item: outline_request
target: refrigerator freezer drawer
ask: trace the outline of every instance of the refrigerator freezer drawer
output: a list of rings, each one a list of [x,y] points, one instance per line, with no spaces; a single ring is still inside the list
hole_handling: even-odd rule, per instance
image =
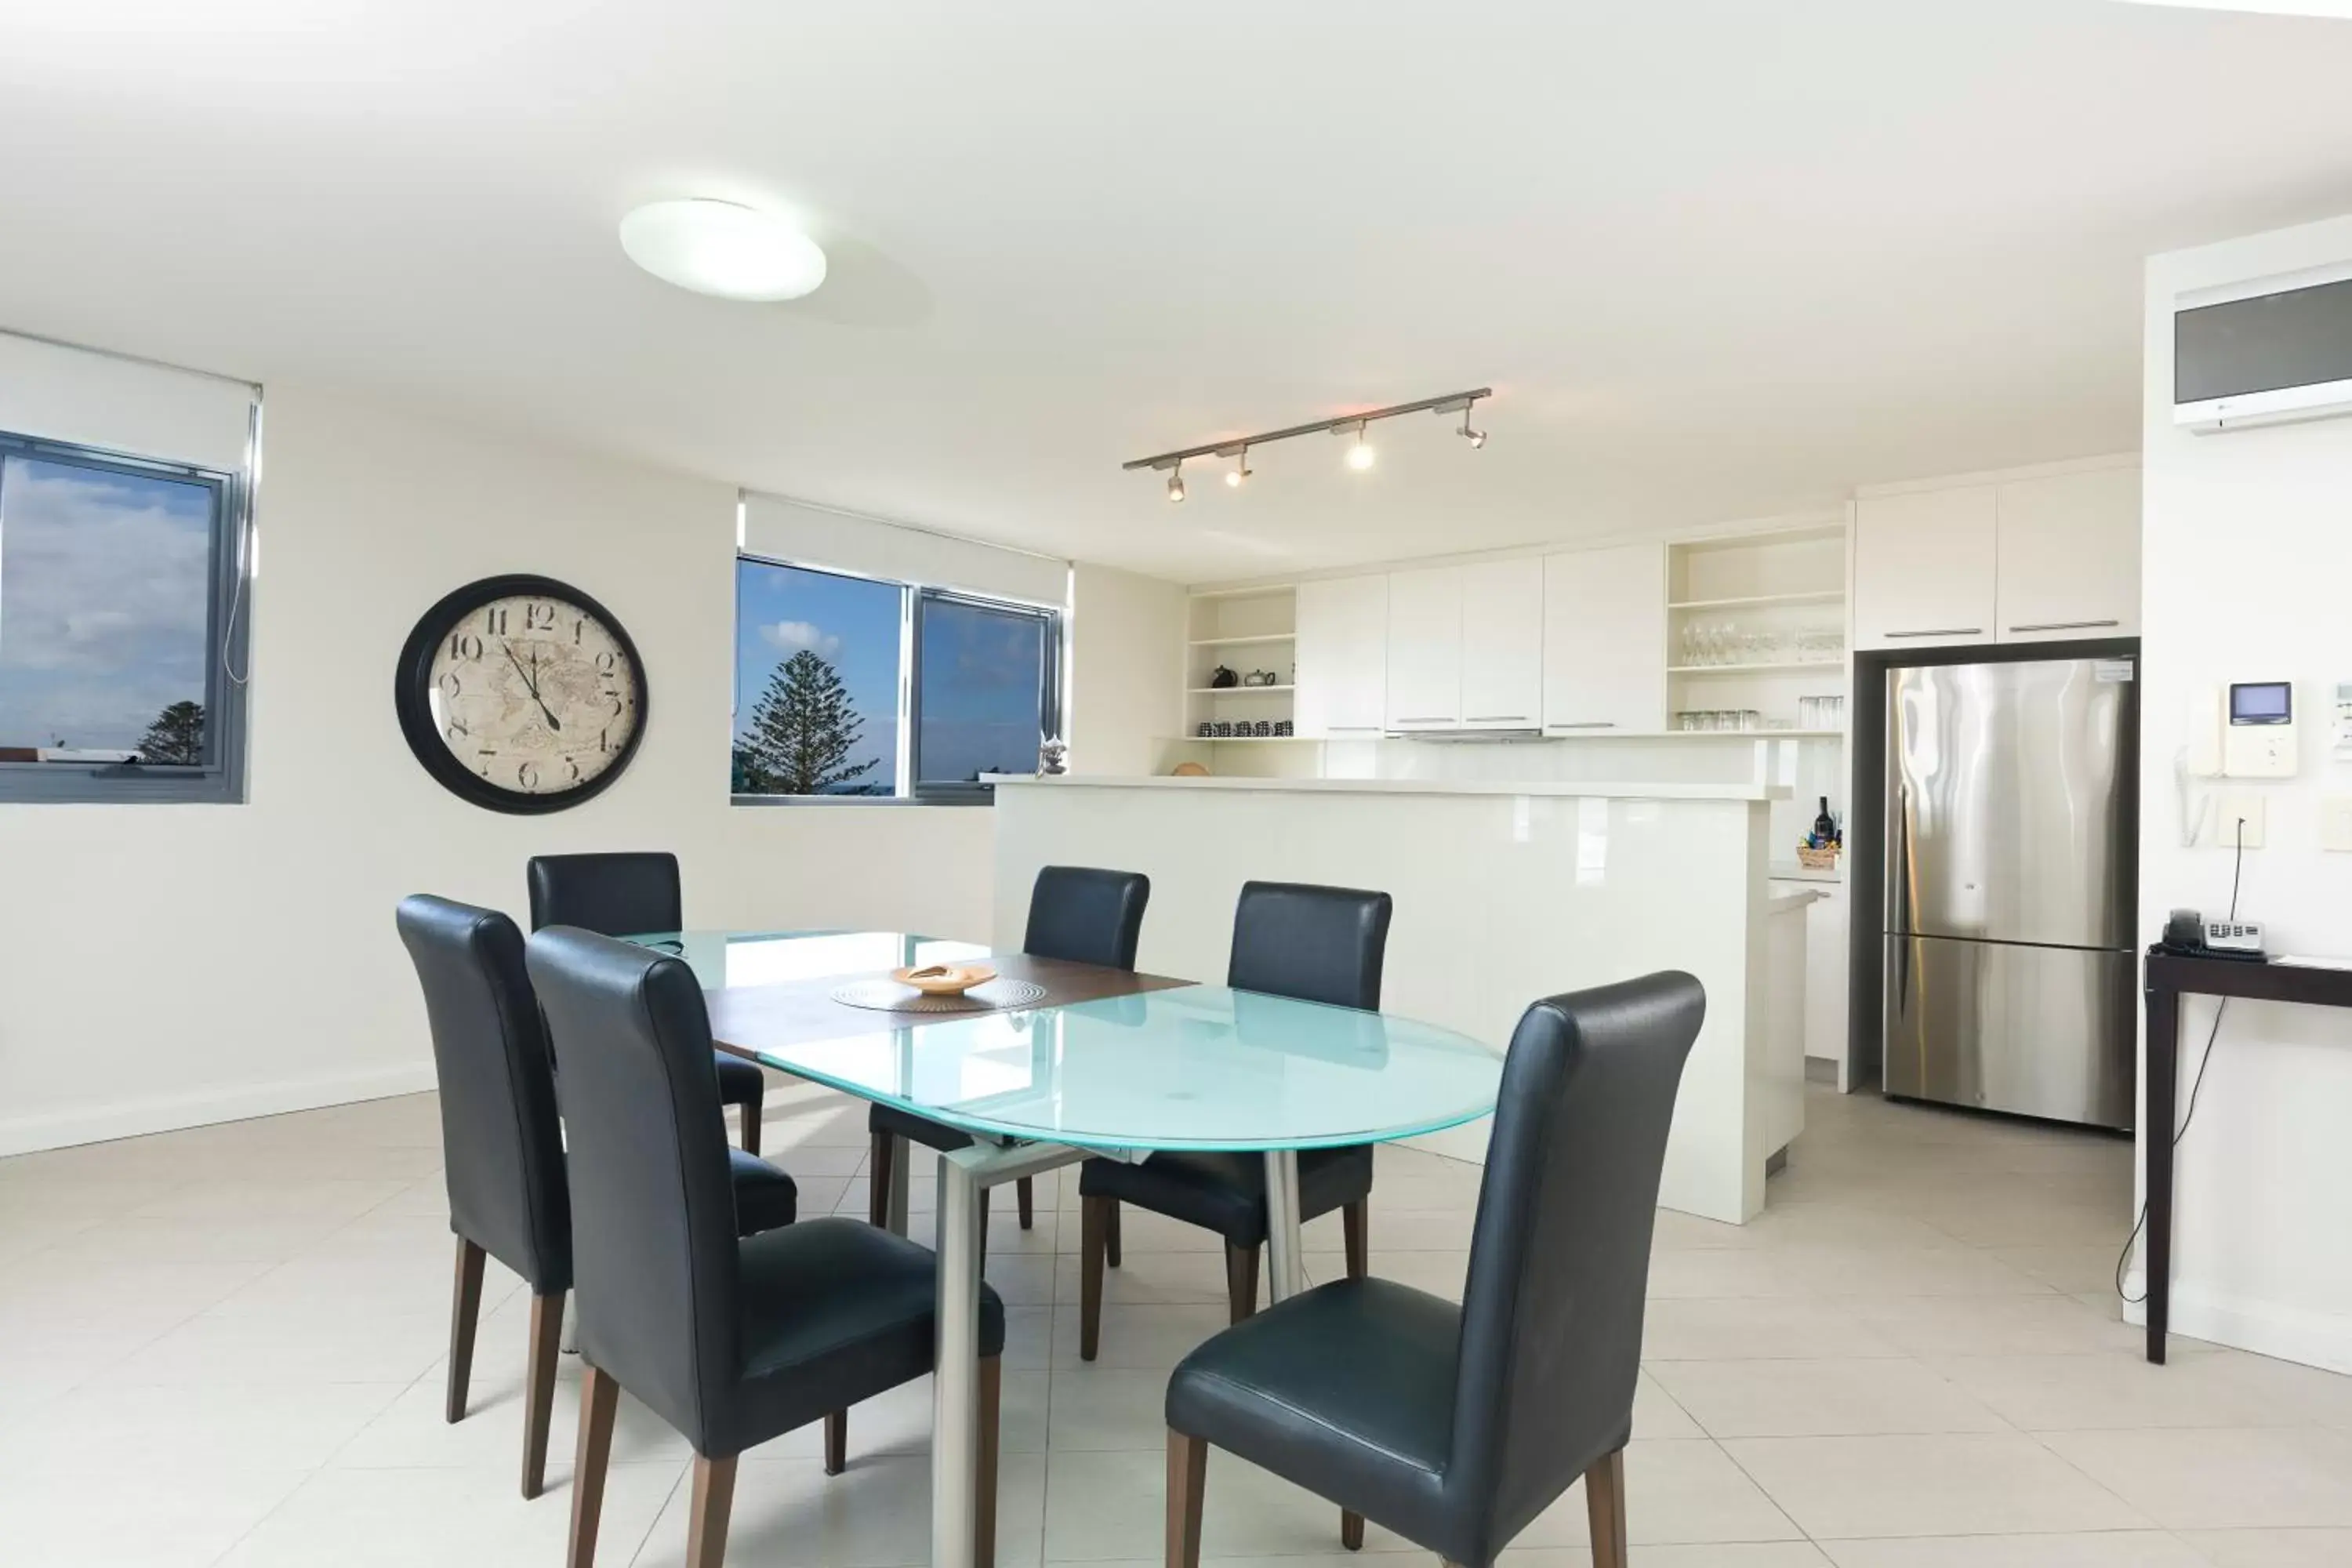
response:
[[[2133,1036],[2135,955],[2125,952],[2041,947],[1890,934],[1885,938],[1884,1087],[1892,1095],[2118,1129],[2131,1127],[2135,1110]]]

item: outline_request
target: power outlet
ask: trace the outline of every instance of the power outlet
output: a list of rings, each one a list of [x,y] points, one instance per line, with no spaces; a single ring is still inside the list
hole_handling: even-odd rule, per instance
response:
[[[2238,847],[2255,849],[2263,847],[2266,797],[2257,793],[2224,793],[2218,794],[2210,820],[2210,843],[2214,847],[2234,850]]]
[[[2352,853],[2352,795],[2333,795],[2321,797],[2319,804],[2319,842],[2324,850]]]

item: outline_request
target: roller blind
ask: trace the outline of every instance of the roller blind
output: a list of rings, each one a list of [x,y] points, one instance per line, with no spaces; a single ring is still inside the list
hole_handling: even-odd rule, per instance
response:
[[[259,391],[251,384],[165,367],[0,331],[0,430],[236,474],[245,467],[251,411]]]
[[[743,550],[750,554],[811,567],[954,590],[1044,606],[1064,607],[1067,595],[1068,562],[924,531],[755,492],[743,494]]]

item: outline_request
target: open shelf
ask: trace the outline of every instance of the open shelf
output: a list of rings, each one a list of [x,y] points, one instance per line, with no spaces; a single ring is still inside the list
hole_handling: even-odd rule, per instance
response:
[[[1841,603],[1845,596],[1842,588],[1714,598],[1683,600],[1670,603],[1667,607],[1671,611],[1732,609],[1757,609],[1780,606],[1824,605]]]
[[[1826,659],[1669,667],[1666,673],[1672,676],[1722,677],[1744,675],[1808,672],[1833,673],[1843,679],[1844,667],[1842,659]]]
[[[1195,647],[1223,647],[1295,642],[1295,632],[1191,639],[1189,646]]]
[[[1203,737],[1193,735],[1167,738],[1178,743],[1202,745],[1299,743],[1318,743],[1325,737],[1316,736],[1251,736]]]
[[[1217,687],[1187,687],[1188,694],[1218,697],[1233,695],[1258,695],[1269,693],[1286,693],[1296,691],[1295,684],[1285,683],[1272,685]]]

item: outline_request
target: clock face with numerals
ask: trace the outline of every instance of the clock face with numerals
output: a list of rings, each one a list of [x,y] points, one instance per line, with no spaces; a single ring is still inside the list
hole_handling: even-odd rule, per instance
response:
[[[404,732],[419,761],[445,787],[478,805],[512,813],[557,811],[591,797],[619,775],[634,753],[646,720],[646,689],[635,647],[616,620],[591,597],[549,578],[514,574],[476,582],[446,596],[418,622],[402,653],[394,700]]]

